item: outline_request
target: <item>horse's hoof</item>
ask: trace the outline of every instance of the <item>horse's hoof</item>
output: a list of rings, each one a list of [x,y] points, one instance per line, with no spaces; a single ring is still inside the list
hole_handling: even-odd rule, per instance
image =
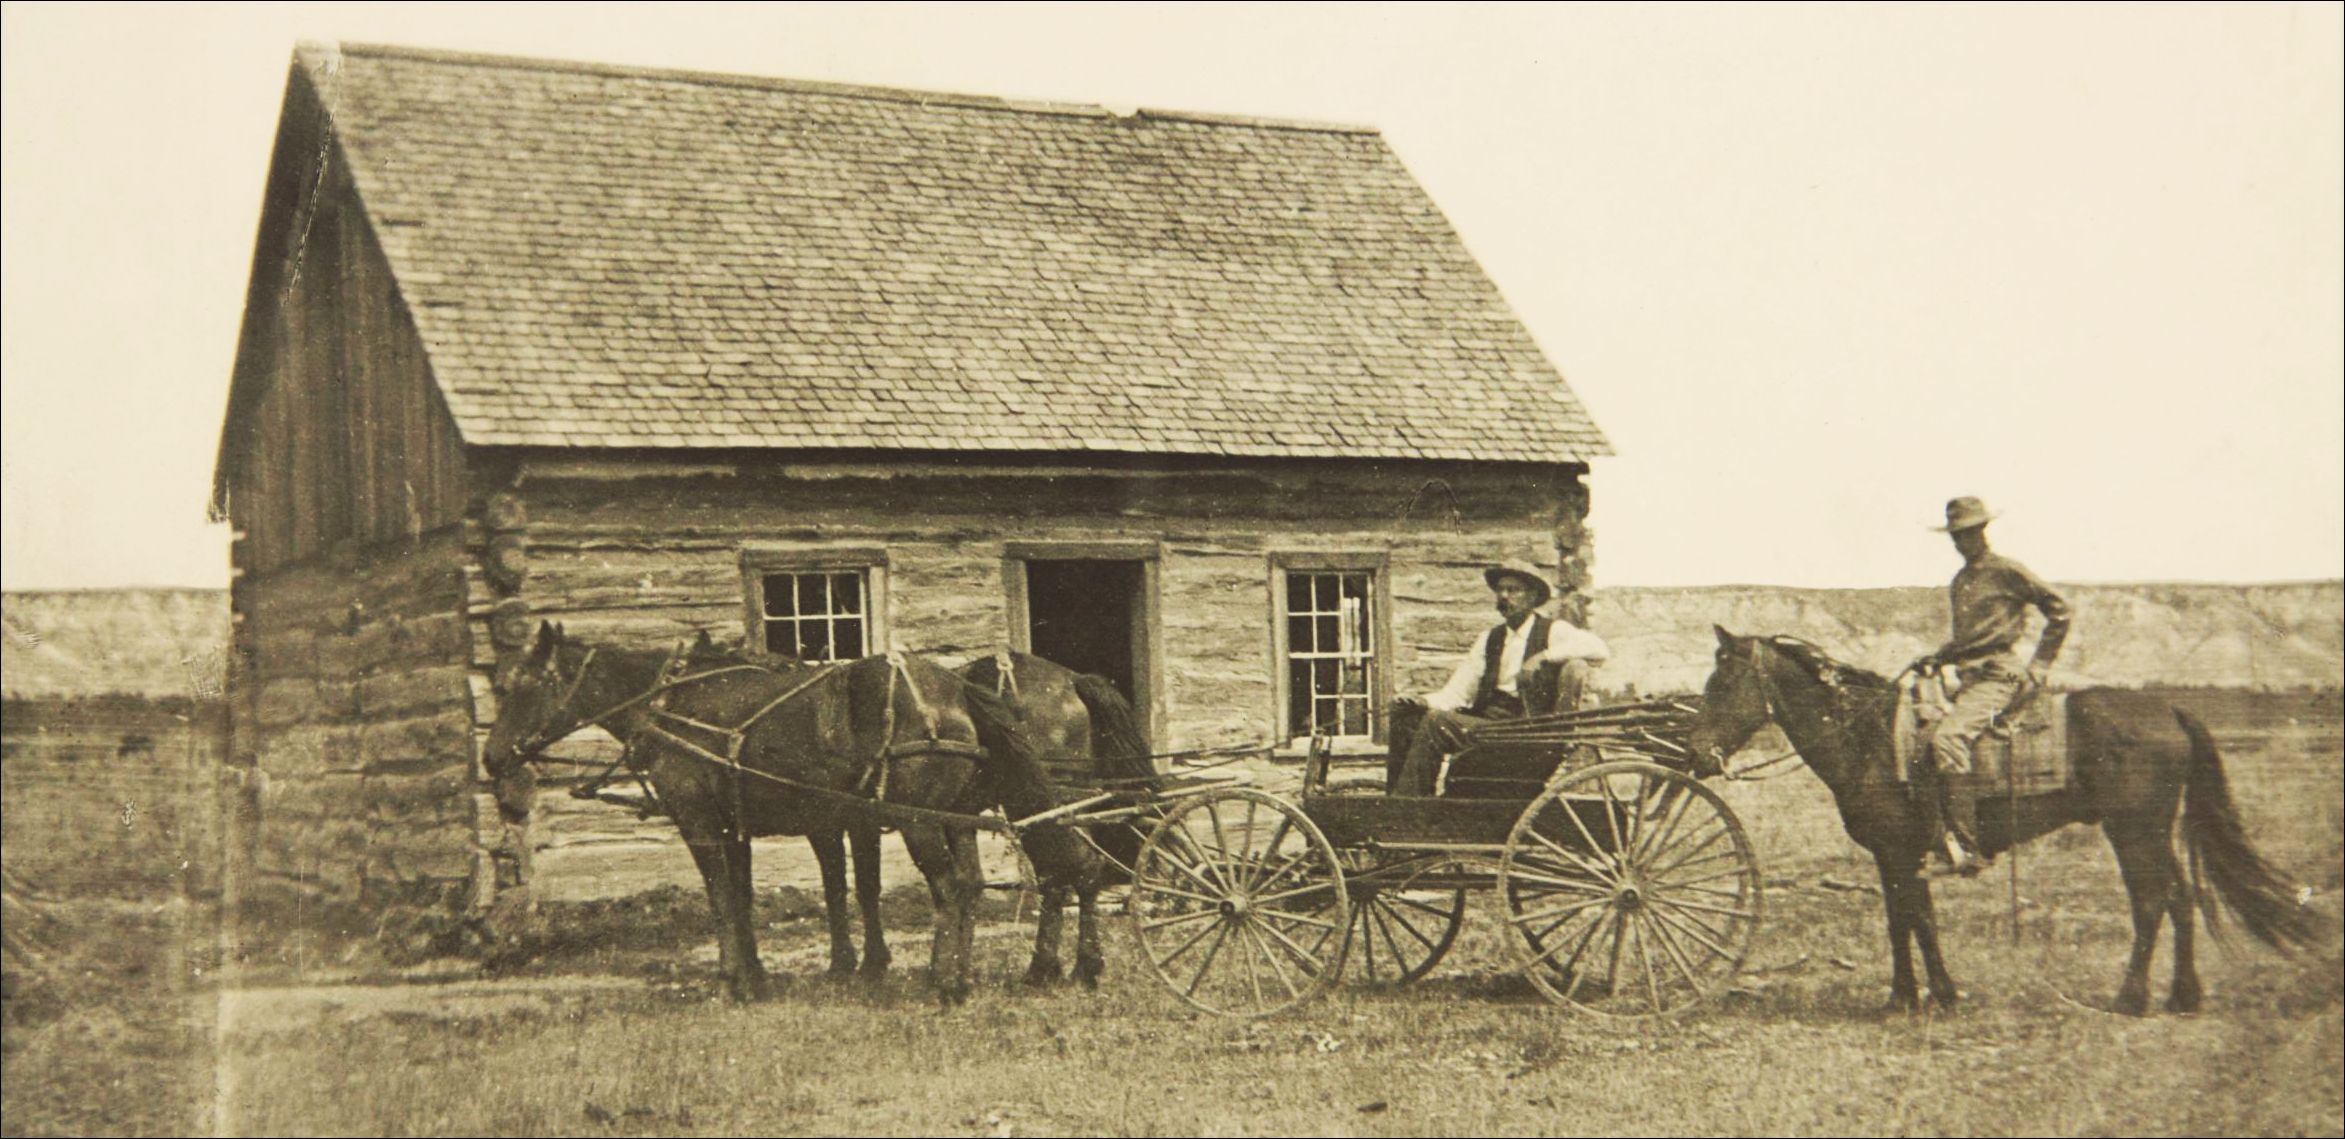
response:
[[[2120,992],[2113,1003],[2112,1010],[2121,1015],[2139,1017],[2148,1015],[2148,999],[2146,993],[2127,990]]]
[[[865,960],[859,971],[861,978],[868,982],[874,982],[883,979],[889,970],[890,962],[885,958],[873,958]]]
[[[1024,978],[1025,984],[1038,987],[1056,984],[1064,978],[1064,970],[1057,960],[1037,960],[1031,964]]]
[[[858,965],[852,957],[843,961],[834,958],[827,971],[829,976],[835,979],[844,979],[855,975],[858,971]]]
[[[1096,991],[1104,971],[1104,964],[1098,959],[1079,959],[1074,970],[1075,980],[1087,990]]]
[[[1913,1016],[1921,1013],[1922,1007],[1918,994],[1893,994],[1882,1008],[1882,1014],[1886,1016]]]
[[[2165,1005],[2166,1012],[2183,1015],[2197,1014],[2200,1010],[2202,997],[2201,989],[2194,983],[2186,986],[2177,986],[2171,993]]]

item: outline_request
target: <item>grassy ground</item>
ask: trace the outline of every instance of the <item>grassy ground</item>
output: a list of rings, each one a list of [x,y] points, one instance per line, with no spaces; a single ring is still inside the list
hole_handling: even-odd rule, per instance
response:
[[[766,958],[787,979],[775,1000],[749,1008],[722,1003],[696,890],[553,914],[516,934],[495,979],[460,983],[209,990],[201,956],[169,948],[201,931],[184,906],[75,915],[83,934],[73,965],[9,1004],[5,1117],[7,1133],[466,1134],[1729,1134],[2338,1134],[2345,1131],[2345,966],[2334,949],[2302,961],[2201,943],[2208,1011],[2195,1017],[2120,1018],[2107,1013],[2129,936],[2121,885],[2099,834],[2077,827],[2024,850],[2016,943],[2002,873],[1939,890],[1951,966],[1968,1000],[1953,1016],[1881,1017],[1888,973],[1879,897],[1810,778],[1728,787],[1770,874],[1766,918],[1751,966],[1732,992],[1667,1026],[1624,1030],[1568,1016],[1508,976],[1488,899],[1440,972],[1398,992],[1342,986],[1316,1005],[1264,1023],[1195,1014],[1144,974],[1120,919],[1111,924],[1110,975],[1100,992],[1020,987],[1029,931],[1000,920],[978,941],[980,989],[966,1008],[938,1012],[921,977],[925,912],[909,882],[895,894],[898,975],[876,986],[822,981],[819,925],[802,895],[764,898]],[[2224,733],[2236,793],[2264,851],[2311,886],[2335,930],[2345,824],[2335,723]]]

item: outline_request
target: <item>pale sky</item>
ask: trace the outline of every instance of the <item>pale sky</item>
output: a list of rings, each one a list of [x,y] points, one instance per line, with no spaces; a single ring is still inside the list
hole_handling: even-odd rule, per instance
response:
[[[1598,585],[1760,583],[1828,586],[1942,584],[1958,560],[1930,525],[1950,495],[1979,494],[2004,513],[1996,543],[2056,581],[2279,580],[2345,575],[2345,95],[2337,4],[1757,8],[1307,5],[851,6],[177,4],[117,9],[6,7],[0,66],[0,269],[5,588],[226,583],[225,535],[203,517],[276,115],[294,42],[335,39],[1062,100],[1363,123],[1377,126],[1451,220],[1620,451],[1593,471]]]

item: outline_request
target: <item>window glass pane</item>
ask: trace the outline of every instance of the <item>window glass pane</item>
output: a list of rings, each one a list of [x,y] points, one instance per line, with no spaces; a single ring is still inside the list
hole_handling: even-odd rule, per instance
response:
[[[836,621],[834,628],[834,649],[838,659],[856,659],[868,654],[864,645],[863,620],[851,617]]]
[[[1342,718],[1341,735],[1356,736],[1371,734],[1367,714],[1369,705],[1365,699],[1348,699],[1342,702]]]
[[[1316,643],[1312,634],[1312,623],[1308,617],[1291,616],[1288,621],[1288,652],[1293,653],[1307,653],[1315,651]]]
[[[842,614],[863,615],[861,574],[849,572],[832,575],[832,588],[836,612]]]
[[[1311,734],[1311,709],[1312,695],[1308,661],[1290,660],[1288,668],[1288,707],[1287,712],[1288,732],[1290,736],[1306,736]]]
[[[1342,645],[1339,630],[1339,618],[1333,615],[1314,618],[1317,651],[1326,652],[1338,651]]]
[[[815,616],[828,613],[828,575],[816,573],[796,575],[797,585],[798,613],[802,616]]]
[[[1314,575],[1315,583],[1314,609],[1320,611],[1333,611],[1336,607],[1336,575]]]
[[[818,661],[831,659],[827,621],[801,621],[797,626],[797,656],[803,660]]]
[[[789,623],[780,621],[765,621],[762,626],[761,648],[765,652],[778,655],[792,655],[795,648],[794,633]]]
[[[1286,575],[1287,581],[1287,608],[1290,613],[1300,613],[1308,611],[1310,607],[1310,578],[1308,574],[1291,572]]]
[[[763,575],[761,588],[764,614],[770,617],[788,617],[796,614],[793,575],[778,573]]]

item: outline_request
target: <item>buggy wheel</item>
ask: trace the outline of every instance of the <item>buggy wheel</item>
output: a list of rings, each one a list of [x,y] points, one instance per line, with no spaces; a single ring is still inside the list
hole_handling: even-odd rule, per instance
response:
[[[1351,945],[1345,956],[1357,975],[1368,984],[1399,986],[1419,980],[1431,972],[1451,948],[1464,922],[1469,885],[1489,882],[1499,869],[1496,861],[1474,856],[1436,856],[1365,882],[1356,876],[1346,884],[1352,895]]]
[[[1500,887],[1523,954],[1521,966],[1529,980],[1552,1000],[1581,1012],[1638,1019],[1676,1015],[1712,996],[1730,982],[1748,953],[1762,911],[1758,864],[1738,819],[1718,794],[1682,773],[1642,761],[1618,761],[1585,768],[1558,780],[1530,804],[1511,831],[1500,870]]]
[[[1214,1013],[1260,1017],[1274,1014],[1318,998],[1340,975],[1348,942],[1350,907],[1335,849],[1298,807],[1258,791],[1234,788],[1211,791],[1182,800],[1168,809],[1137,857],[1129,909],[1139,943],[1156,975],[1184,1001]]]

